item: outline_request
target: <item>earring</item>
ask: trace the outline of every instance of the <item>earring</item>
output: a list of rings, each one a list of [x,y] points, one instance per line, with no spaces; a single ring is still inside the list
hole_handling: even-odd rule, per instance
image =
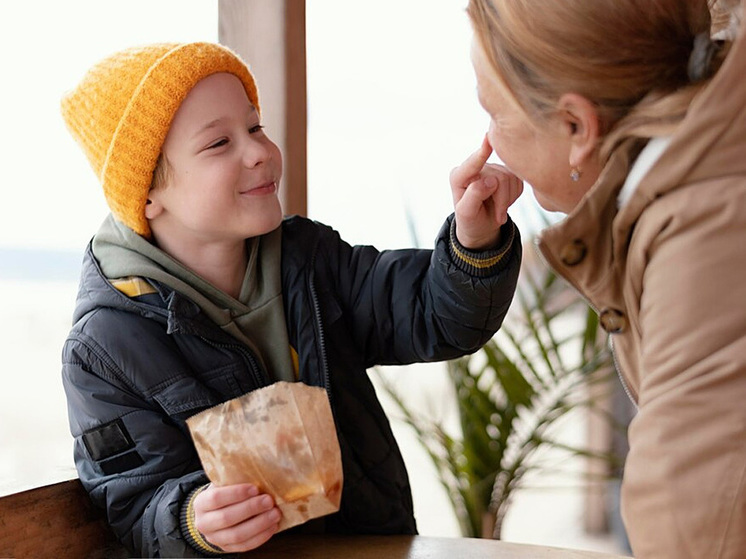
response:
[[[581,171],[576,167],[571,167],[570,177],[573,182],[578,182],[579,180],[581,175]]]

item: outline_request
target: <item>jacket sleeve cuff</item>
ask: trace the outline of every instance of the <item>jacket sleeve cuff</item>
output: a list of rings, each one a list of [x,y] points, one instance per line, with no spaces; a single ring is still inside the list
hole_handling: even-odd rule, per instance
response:
[[[180,519],[181,531],[187,543],[199,552],[209,557],[223,556],[226,553],[220,548],[209,543],[197,529],[195,525],[195,516],[193,504],[195,497],[210,485],[208,484],[196,488],[188,494],[184,504],[181,510]]]
[[[494,249],[482,251],[472,251],[465,248],[458,242],[456,235],[456,219],[451,220],[449,240],[449,252],[452,260],[459,269],[468,274],[475,277],[487,277],[492,276],[506,267],[514,250],[514,243],[517,236],[514,222],[508,216],[508,221],[500,228],[500,245]]]

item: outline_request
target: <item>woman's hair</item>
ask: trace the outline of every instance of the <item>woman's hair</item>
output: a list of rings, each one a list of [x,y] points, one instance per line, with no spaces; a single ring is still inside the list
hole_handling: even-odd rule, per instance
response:
[[[582,95],[595,104],[600,118],[603,137],[600,147],[601,159],[605,160],[617,144],[630,136],[645,138],[669,134],[684,117],[693,98],[706,82],[707,73],[693,80],[687,71],[696,36],[710,33],[710,15],[707,0],[470,0],[467,10],[479,45],[483,48],[497,82],[507,96],[536,124],[552,114],[562,94],[572,92]],[[710,68],[713,72],[723,61],[727,48],[715,52]]]

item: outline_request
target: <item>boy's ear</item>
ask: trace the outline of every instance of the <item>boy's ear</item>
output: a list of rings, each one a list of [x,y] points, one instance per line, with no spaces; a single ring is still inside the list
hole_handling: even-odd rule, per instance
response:
[[[596,151],[601,132],[601,126],[597,110],[594,104],[584,96],[574,93],[563,94],[558,103],[559,111],[563,129],[570,143],[569,163],[571,167],[581,168]]]
[[[151,190],[148,195],[148,197],[145,208],[145,215],[146,219],[151,220],[161,214],[163,210],[163,206],[160,200],[158,190]]]

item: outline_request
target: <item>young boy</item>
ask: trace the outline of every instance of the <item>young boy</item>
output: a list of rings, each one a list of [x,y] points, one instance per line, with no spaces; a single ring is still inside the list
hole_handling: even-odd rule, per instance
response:
[[[333,411],[343,460],[344,485],[340,511],[322,519],[324,531],[341,533],[415,534],[416,528],[407,473],[393,434],[365,370],[371,366],[452,359],[480,348],[498,330],[514,294],[521,253],[519,234],[506,212],[522,190],[522,183],[496,166],[484,165],[491,151],[487,143],[450,176],[456,211],[441,229],[434,250],[381,251],[369,246],[348,246],[331,228],[301,217],[283,218],[277,192],[282,170],[281,154],[261,128],[256,85],[246,65],[229,49],[209,43],[147,45],[115,54],[94,66],[62,103],[63,117],[100,179],[111,213],[86,249],[73,327],[63,349],[63,374],[78,474],[94,502],[106,509],[111,526],[125,545],[142,556],[207,556],[254,549],[274,535],[280,515],[271,498],[249,484],[221,487],[209,485],[184,421],[193,414],[279,380],[298,381],[326,388]]]

